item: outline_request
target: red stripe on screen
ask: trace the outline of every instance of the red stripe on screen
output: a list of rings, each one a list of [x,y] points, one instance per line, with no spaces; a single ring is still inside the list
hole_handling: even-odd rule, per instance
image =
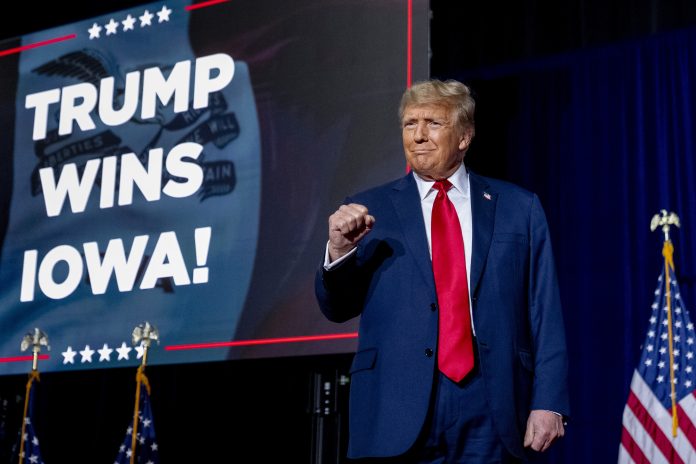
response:
[[[23,356],[7,357],[0,357],[0,363],[18,362],[31,361],[33,360],[33,355],[21,355]],[[38,357],[39,360],[48,360],[50,355],[46,354],[40,354]]]
[[[357,338],[357,331],[351,333],[331,334],[304,336],[287,337],[260,339],[220,342],[200,343],[176,345],[170,345],[165,347],[165,351],[189,350],[198,349],[249,346],[276,344],[309,342]]]
[[[68,35],[54,38],[38,42],[0,51],[0,57],[18,53],[27,50],[44,46],[76,38],[76,34],[70,34]]]
[[[228,2],[230,0],[211,0],[209,1],[208,1],[191,5],[185,6],[185,11],[190,11],[206,7],[211,6],[222,3]]]

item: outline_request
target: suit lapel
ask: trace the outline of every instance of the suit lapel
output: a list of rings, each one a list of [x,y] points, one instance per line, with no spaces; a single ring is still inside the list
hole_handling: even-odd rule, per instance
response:
[[[416,264],[426,283],[433,298],[436,298],[432,267],[423,217],[418,189],[412,174],[408,174],[397,183],[391,192],[391,199],[400,222],[405,241],[415,260]]]
[[[472,251],[470,277],[470,295],[476,295],[476,291],[485,266],[492,238],[495,219],[495,211],[497,200],[497,194],[487,190],[489,186],[484,179],[470,171],[469,175],[471,191],[472,224],[473,228],[472,239]]]

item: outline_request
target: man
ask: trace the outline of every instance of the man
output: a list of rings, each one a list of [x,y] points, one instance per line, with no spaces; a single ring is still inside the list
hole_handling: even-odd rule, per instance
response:
[[[349,457],[393,457],[394,462],[501,463],[518,462],[526,456],[525,447],[544,452],[564,431],[563,417],[569,414],[565,336],[549,234],[543,210],[536,196],[514,185],[469,173],[462,162],[474,135],[474,101],[467,86],[458,82],[432,80],[414,85],[404,93],[399,110],[405,155],[412,172],[398,180],[351,197],[329,219],[329,237],[324,265],[317,274],[316,293],[322,312],[332,321],[341,322],[360,315],[359,346],[351,369]]]

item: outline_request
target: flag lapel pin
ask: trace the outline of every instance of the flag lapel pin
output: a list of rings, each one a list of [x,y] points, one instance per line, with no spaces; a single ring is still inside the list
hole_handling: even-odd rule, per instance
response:
[[[486,200],[491,200],[491,196],[488,192],[484,192],[483,195]]]

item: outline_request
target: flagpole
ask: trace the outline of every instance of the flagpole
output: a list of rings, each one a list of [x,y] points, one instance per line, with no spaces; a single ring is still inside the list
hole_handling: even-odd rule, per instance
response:
[[[149,382],[144,372],[147,361],[147,355],[152,340],[159,340],[158,330],[147,321],[135,327],[133,331],[132,339],[133,345],[142,344],[143,352],[141,363],[136,372],[136,389],[134,410],[132,431],[130,464],[135,464],[136,455],[137,435],[139,415],[141,385],[144,385],[150,395],[150,387]]]
[[[672,413],[672,436],[677,437],[678,423],[675,380],[672,317],[671,290],[670,271],[674,271],[674,265],[673,254],[674,248],[669,236],[669,230],[671,225],[680,226],[679,218],[674,212],[668,213],[663,209],[660,214],[653,216],[651,223],[651,231],[654,231],[659,225],[664,235],[664,240],[662,253],[664,258],[665,280],[664,278],[668,329],[669,361]]]
[[[23,411],[19,453],[18,454],[19,464],[21,464],[24,459],[25,439],[27,419],[28,409],[31,391],[34,380],[40,381],[38,369],[38,360],[42,345],[47,347],[49,351],[48,338],[45,333],[38,328],[34,328],[33,333],[27,333],[23,338],[20,346],[21,351],[25,351],[31,346],[33,354],[32,363],[32,369],[29,374],[26,386],[24,407]]]

